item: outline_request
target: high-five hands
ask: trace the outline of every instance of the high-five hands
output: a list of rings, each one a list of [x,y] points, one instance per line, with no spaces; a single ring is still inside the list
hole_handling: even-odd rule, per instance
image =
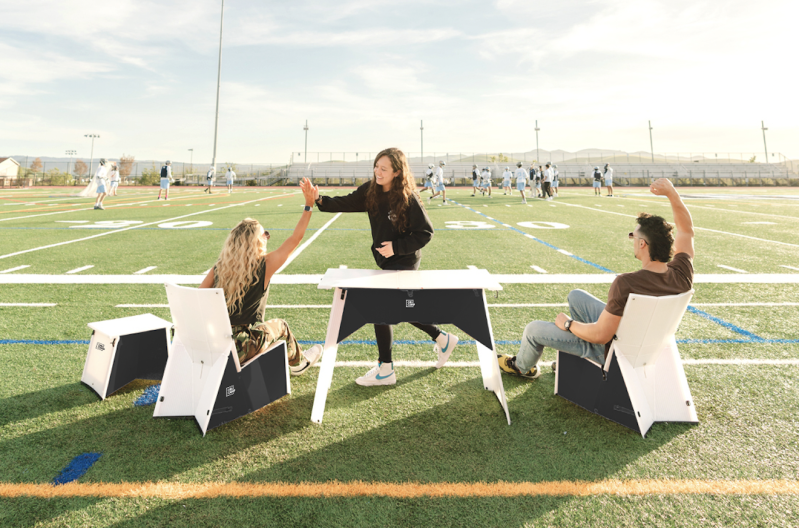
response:
[[[376,248],[376,249],[383,257],[388,258],[394,255],[393,245],[392,241],[382,242],[381,246]]]
[[[301,189],[305,198],[306,206],[313,206],[314,202],[318,197],[318,187],[313,185],[308,178],[304,178],[300,183]]]

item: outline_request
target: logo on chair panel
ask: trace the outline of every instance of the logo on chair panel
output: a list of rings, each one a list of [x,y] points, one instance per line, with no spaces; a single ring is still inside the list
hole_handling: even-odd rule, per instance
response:
[[[99,342],[97,342],[95,348],[100,351],[105,351],[105,346],[103,343]]]
[[[414,308],[415,306],[415,301],[412,299],[406,299],[406,308]]]
[[[234,394],[235,393],[235,389],[234,385],[230,385],[232,386],[227,387],[225,391],[226,393],[226,397],[228,397]]]

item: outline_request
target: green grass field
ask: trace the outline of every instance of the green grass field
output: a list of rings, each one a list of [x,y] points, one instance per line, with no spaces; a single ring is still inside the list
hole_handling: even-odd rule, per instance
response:
[[[101,276],[200,275],[213,266],[229,229],[246,216],[258,219],[271,234],[270,247],[278,247],[300,218],[302,200],[297,188],[242,188],[209,196],[197,188],[173,188],[168,202],[156,201],[157,189],[122,189],[119,196],[106,199],[106,211],[92,210],[93,199],[73,198],[64,188],[0,191],[0,526],[501,526],[799,526],[799,377],[799,190],[780,188],[680,188],[697,226],[695,270],[708,280],[697,281],[692,305],[704,314],[687,313],[676,336],[700,421],[698,425],[656,423],[645,438],[553,395],[554,377],[548,367],[537,381],[503,377],[512,423],[509,427],[493,393],[483,390],[479,367],[397,367],[398,384],[389,388],[364,388],[353,383],[367,368],[337,366],[321,426],[309,421],[319,369],[292,380],[292,394],[254,413],[202,435],[192,419],[152,419],[153,406],[133,406],[151,382],[136,381],[103,401],[80,381],[90,333],[86,323],[145,313],[171,320],[168,307],[125,308],[118,305],[166,305],[163,282],[110,284]],[[594,277],[640,269],[627,238],[641,210],[671,218],[668,202],[640,188],[617,188],[617,198],[594,197],[591,189],[566,187],[555,201],[531,200],[527,207],[515,196],[470,197],[471,189],[450,188],[447,207],[436,201],[427,208],[437,233],[423,252],[422,269],[462,269],[472,266],[519,278],[490,298],[490,307],[497,352],[515,354],[524,327],[530,320],[553,320],[564,304],[569,290],[579,287],[606,299],[609,283],[590,283]],[[416,485],[638,481],[696,482],[773,481],[789,482],[789,491],[622,493],[418,496],[366,491],[360,494],[324,493],[334,483],[394,484],[405,493]],[[81,453],[102,453],[78,483],[247,484],[314,484],[322,496],[232,496],[221,493],[206,496],[69,494],[52,498],[15,492],[26,484],[48,484]],[[337,267],[375,269],[366,213],[340,215],[288,265],[282,275],[318,275]],[[287,284],[273,281],[267,316],[285,318],[303,344],[324,341],[332,293],[310,284]],[[406,323],[395,328],[395,360],[435,360],[428,337]],[[371,327],[359,330],[338,351],[338,361],[376,361]],[[477,361],[475,345],[457,347],[451,361]],[[306,241],[334,216],[314,211]],[[97,284],[80,283],[82,276],[100,276]],[[561,274],[585,275],[585,279],[558,279]],[[347,193],[348,189],[323,189],[322,194]],[[545,351],[544,362],[554,360],[554,351]],[[43,302],[55,306],[10,306]]]

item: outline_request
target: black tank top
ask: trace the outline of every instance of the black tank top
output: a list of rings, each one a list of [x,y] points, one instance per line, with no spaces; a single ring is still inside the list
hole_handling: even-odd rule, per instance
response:
[[[246,290],[242,299],[241,308],[233,312],[229,311],[230,321],[231,325],[249,325],[258,322],[263,322],[264,318],[269,286],[264,289],[266,265],[264,258],[258,270],[257,281],[249,286]],[[215,279],[214,286],[218,288],[215,274]]]

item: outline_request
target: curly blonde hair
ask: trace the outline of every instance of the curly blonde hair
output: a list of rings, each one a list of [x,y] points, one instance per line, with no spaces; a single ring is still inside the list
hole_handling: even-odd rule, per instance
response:
[[[233,228],[225,241],[223,248],[215,267],[215,286],[223,289],[229,313],[234,313],[242,308],[242,300],[247,289],[258,282],[258,273],[266,255],[266,240],[262,235],[263,229],[259,222],[251,218],[246,218]]]
[[[389,202],[392,215],[391,219],[392,223],[397,230],[402,232],[407,228],[409,221],[407,210],[412,196],[417,196],[416,184],[405,155],[399,148],[388,148],[378,153],[374,160],[373,169],[377,164],[378,160],[385,156],[390,160],[393,171],[401,173],[392,180],[389,195]],[[377,203],[378,191],[382,192],[381,186],[377,184],[376,178],[373,174],[370,186],[367,191],[366,202],[367,211],[373,216],[379,212]]]

